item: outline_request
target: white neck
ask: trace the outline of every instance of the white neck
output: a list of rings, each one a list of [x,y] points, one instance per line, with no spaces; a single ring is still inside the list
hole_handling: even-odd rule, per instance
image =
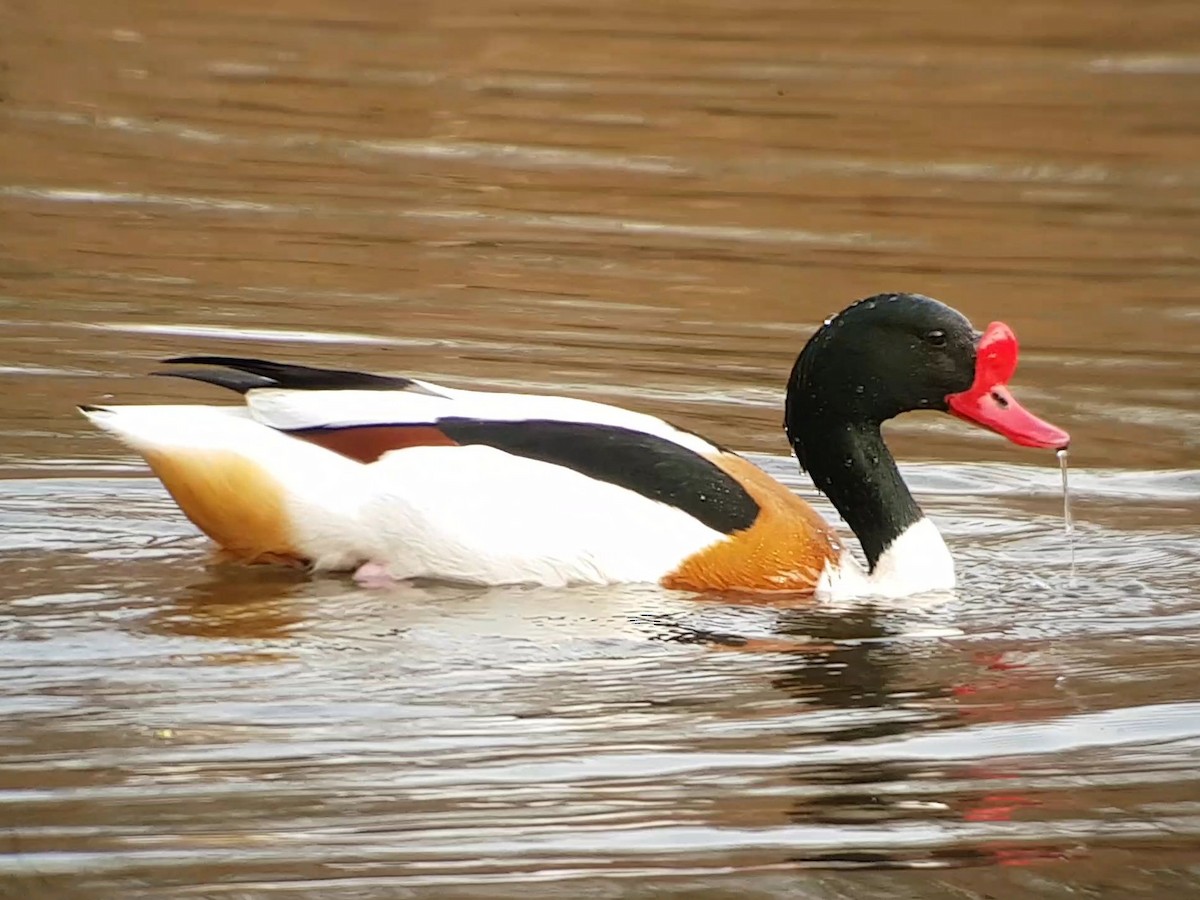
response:
[[[826,568],[816,589],[819,595],[835,600],[875,597],[898,598],[924,593],[953,591],[956,583],[953,560],[939,531],[928,518],[922,517],[903,532],[885,549],[871,573],[867,574],[845,550],[836,568]]]

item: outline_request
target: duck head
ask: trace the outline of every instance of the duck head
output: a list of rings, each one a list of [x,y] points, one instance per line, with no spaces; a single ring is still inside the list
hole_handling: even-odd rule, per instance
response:
[[[946,411],[1025,446],[1058,449],[1067,447],[1070,435],[1024,409],[1007,387],[1017,365],[1018,345],[1011,328],[995,322],[980,334],[962,314],[940,302],[921,295],[897,293],[867,297],[825,321],[800,353],[789,380],[784,425],[798,460],[859,537],[872,570],[889,547],[924,516],[908,490],[881,436],[881,423],[908,410]]]
[[[937,300],[917,294],[882,294],[861,300],[826,321],[810,340],[795,363],[789,383],[785,427],[793,444],[804,443],[805,424],[833,420],[848,424],[878,424],[904,412],[924,409],[948,412],[1028,447],[1063,449],[1069,444],[1069,434],[1024,409],[1007,387],[1016,369],[1019,349],[1015,335],[1005,323],[993,322],[980,334],[962,314]]]

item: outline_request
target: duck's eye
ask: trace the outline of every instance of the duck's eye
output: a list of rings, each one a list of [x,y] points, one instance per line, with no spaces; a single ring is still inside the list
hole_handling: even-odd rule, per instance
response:
[[[947,342],[947,338],[945,332],[941,330],[933,330],[924,334],[924,340],[929,344],[935,347],[944,347]]]

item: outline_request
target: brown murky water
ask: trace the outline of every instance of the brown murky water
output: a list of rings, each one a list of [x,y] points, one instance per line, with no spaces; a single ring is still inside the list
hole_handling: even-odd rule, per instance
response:
[[[21,898],[806,897],[1200,896],[1200,693],[1195,675],[1200,619],[1200,352],[1200,14],[1193,3],[1039,0],[983,9],[937,0],[901,4],[693,0],[665,3],[295,1],[287,4],[10,1],[0,15],[0,896]],[[1003,317],[1025,345],[1018,387],[1033,408],[1072,431],[1078,541],[1072,570],[1053,456],[1018,450],[943,417],[909,417],[890,432],[920,498],[948,535],[964,584],[953,604],[914,610],[779,610],[657,591],[421,588],[363,592],[342,579],[210,566],[206,546],[134,458],[75,418],[73,402],[218,398],[201,386],[145,377],[157,358],[184,352],[231,352],[599,397],[656,412],[757,457],[808,496],[779,429],[783,378],[813,324],[854,298],[893,288],[933,294],[982,323]]]

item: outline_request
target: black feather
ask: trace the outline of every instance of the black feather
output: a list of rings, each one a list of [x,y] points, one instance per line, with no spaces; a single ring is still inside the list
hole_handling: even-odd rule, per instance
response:
[[[261,359],[215,356],[186,356],[162,360],[168,364],[185,364],[222,367],[235,370],[239,374],[198,370],[165,371],[157,374],[172,375],[213,384],[243,393],[257,388],[272,387],[300,390],[403,390],[416,388],[415,383],[407,378],[377,375],[349,370],[329,369],[280,363]]]
[[[760,512],[759,506],[740,483],[707,458],[664,438],[616,426],[545,420],[525,420],[512,422],[448,417],[437,419],[436,428],[461,445],[483,444],[517,455],[567,467],[587,476],[631,490],[651,500],[673,506],[719,532],[730,534],[750,527]]]
[[[242,372],[213,369],[180,369],[156,371],[150,373],[155,376],[174,377],[202,382],[229,389],[244,394],[253,389],[277,386],[276,382],[269,378]]]

